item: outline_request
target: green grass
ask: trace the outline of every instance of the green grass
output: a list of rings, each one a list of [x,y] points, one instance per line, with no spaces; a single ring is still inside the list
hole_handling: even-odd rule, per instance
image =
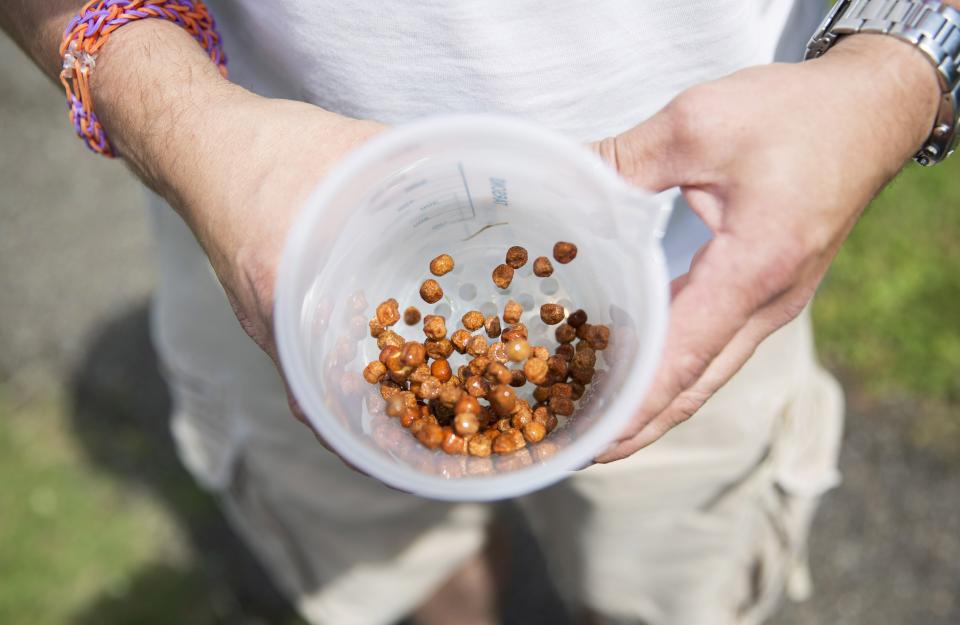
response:
[[[869,392],[879,397],[909,395],[960,407],[960,214],[960,162],[953,160],[929,170],[912,165],[872,203],[838,256],[822,288],[814,309],[820,349],[828,361],[854,374]]]
[[[59,398],[34,398],[17,407],[7,391],[0,387],[0,475],[4,476],[0,497],[0,621],[6,625],[106,625],[168,623],[197,625],[215,622],[207,607],[206,599],[198,595],[197,575],[165,509],[151,498],[107,477],[89,464],[74,441],[64,420],[65,408]],[[152,591],[141,592],[147,583]]]

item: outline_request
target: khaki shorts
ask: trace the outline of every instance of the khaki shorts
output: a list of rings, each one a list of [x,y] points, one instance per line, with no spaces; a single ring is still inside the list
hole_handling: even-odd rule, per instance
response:
[[[715,625],[761,623],[785,592],[799,599],[809,592],[805,561],[807,530],[819,496],[838,482],[836,463],[842,424],[842,395],[837,383],[816,364],[808,312],[763,343],[753,358],[695,417],[626,461],[586,469],[562,483],[518,501],[539,540],[558,590],[573,603],[602,614],[609,623]],[[291,418],[278,380],[209,379],[168,363],[176,408],[173,427],[183,460],[201,483],[219,493],[233,523],[312,624],[379,625],[394,622],[422,602],[455,570],[482,547],[490,509],[485,505],[432,502],[397,492],[349,470],[317,444],[311,433]]]

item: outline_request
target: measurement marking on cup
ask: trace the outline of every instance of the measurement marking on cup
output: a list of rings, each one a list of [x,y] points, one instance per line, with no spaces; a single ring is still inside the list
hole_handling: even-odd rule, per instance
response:
[[[458,167],[463,183],[464,188],[468,201],[471,211],[471,219],[476,218],[476,213],[472,198],[466,178],[462,163],[458,163]]]
[[[505,208],[509,206],[508,196],[505,179],[500,178],[490,178],[491,194],[495,205],[501,206]]]
[[[510,222],[496,222],[498,223],[487,224],[471,235],[461,240],[464,242],[474,238],[479,235],[486,230],[494,227],[499,226],[508,225]]]

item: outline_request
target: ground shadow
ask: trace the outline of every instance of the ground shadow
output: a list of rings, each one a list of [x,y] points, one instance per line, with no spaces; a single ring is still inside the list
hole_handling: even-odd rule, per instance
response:
[[[83,356],[70,379],[71,419],[73,434],[90,459],[91,465],[134,487],[146,489],[164,503],[189,540],[197,564],[184,570],[160,563],[144,567],[121,596],[102,596],[74,619],[72,625],[119,625],[123,623],[152,623],[158,616],[171,617],[170,600],[180,603],[172,611],[183,625],[207,625],[211,623],[296,623],[295,612],[224,518],[214,498],[198,488],[179,462],[169,430],[170,399],[150,340],[147,304],[142,304],[104,322],[91,336]],[[501,582],[501,622],[507,625],[569,625],[549,576],[540,550],[517,508],[502,503],[496,509],[495,531],[506,557]],[[162,611],[150,607],[167,606]]]
[[[152,622],[142,606],[159,605],[165,601],[190,599],[188,623],[294,623],[294,611],[229,526],[212,497],[199,489],[178,461],[168,427],[170,402],[149,337],[147,305],[143,304],[105,322],[92,334],[84,355],[72,374],[69,385],[73,434],[95,467],[136,488],[144,488],[164,503],[188,539],[196,561],[195,569],[177,570],[161,565],[148,567],[129,583],[132,590],[121,597],[104,597],[75,619],[77,624],[89,623],[108,624]],[[205,613],[211,615],[210,620],[200,620]],[[191,592],[172,595],[174,590]]]

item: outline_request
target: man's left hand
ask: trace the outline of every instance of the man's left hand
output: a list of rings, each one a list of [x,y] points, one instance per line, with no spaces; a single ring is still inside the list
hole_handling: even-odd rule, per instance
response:
[[[680,186],[689,204],[712,230],[715,237],[697,253],[688,272],[673,282],[671,316],[663,360],[648,397],[618,442],[596,459],[603,463],[625,458],[693,415],[748,359],[762,340],[799,314],[808,303],[830,263],[868,202],[900,169],[930,133],[940,94],[934,69],[922,53],[887,36],[856,35],[843,40],[822,58],[801,64],[758,66],[687,90],[649,120],[623,134],[593,146],[630,182],[655,192]]]

